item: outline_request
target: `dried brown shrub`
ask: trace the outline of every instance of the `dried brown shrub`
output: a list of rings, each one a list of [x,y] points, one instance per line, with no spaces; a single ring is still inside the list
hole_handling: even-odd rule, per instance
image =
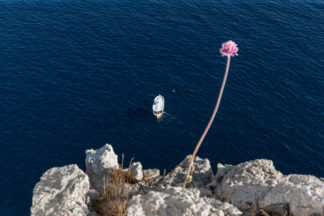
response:
[[[122,163],[119,167],[115,168],[110,176],[103,193],[98,195],[93,201],[92,205],[97,214],[101,216],[127,216],[127,203],[131,196],[126,188],[126,184],[132,184],[136,183],[136,179],[134,177],[129,171],[129,169],[125,170],[123,168],[124,155],[122,155]],[[131,164],[132,159],[129,163]]]

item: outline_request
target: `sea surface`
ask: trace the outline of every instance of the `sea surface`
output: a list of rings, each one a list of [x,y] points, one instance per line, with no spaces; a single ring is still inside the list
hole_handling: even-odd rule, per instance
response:
[[[212,127],[198,152],[199,156],[209,158],[215,172],[217,163],[235,164],[259,158],[273,159],[275,167],[285,174],[294,173],[324,176],[324,1],[238,0],[81,0],[0,0],[0,215],[29,215],[33,187],[47,169],[75,163],[84,170],[85,150],[91,148],[100,148],[106,143],[112,144],[116,153],[126,155],[125,164],[133,157],[143,163],[144,168],[172,169],[187,155],[192,152],[212,113],[225,70],[226,58],[220,56],[219,49],[223,41],[232,40],[238,44],[239,56],[232,59],[228,78],[220,108]],[[166,99],[165,111],[176,118],[165,115],[161,121],[154,120],[151,109],[154,97],[161,93]]]

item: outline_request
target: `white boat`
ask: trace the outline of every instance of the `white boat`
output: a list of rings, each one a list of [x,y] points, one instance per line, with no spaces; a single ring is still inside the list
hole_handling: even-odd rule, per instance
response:
[[[165,104],[164,97],[161,95],[159,95],[155,97],[152,108],[154,116],[158,119],[160,119],[162,116],[164,112],[164,102]]]

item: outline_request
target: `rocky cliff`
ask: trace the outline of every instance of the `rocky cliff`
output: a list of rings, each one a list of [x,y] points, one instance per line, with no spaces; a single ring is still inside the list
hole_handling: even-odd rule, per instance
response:
[[[134,183],[126,185],[131,196],[127,203],[127,216],[157,215],[162,216],[181,215],[192,216],[196,215],[203,216],[220,216],[227,215],[231,216],[246,215],[274,215],[315,216],[324,215],[324,180],[308,175],[284,175],[275,169],[272,161],[263,159],[251,161],[235,165],[228,165],[218,164],[216,174],[213,170],[208,159],[195,158],[194,169],[191,182],[184,188],[179,187],[184,179],[190,156],[188,156],[169,173],[161,176],[158,169],[143,170],[140,162],[133,162],[128,170],[134,178]],[[86,174],[75,165],[52,168],[46,171],[34,188],[31,211],[31,216],[55,215],[59,216],[68,215],[97,215],[93,208],[92,203],[95,197],[102,192],[107,185],[113,171],[118,165],[118,158],[111,145],[107,144],[101,148],[96,150],[91,149],[86,151]]]

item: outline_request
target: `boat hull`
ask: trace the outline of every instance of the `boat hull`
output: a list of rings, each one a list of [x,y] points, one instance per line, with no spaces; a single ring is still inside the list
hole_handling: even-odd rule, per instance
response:
[[[155,115],[156,119],[161,119],[162,118],[162,114],[158,114],[160,115]]]

